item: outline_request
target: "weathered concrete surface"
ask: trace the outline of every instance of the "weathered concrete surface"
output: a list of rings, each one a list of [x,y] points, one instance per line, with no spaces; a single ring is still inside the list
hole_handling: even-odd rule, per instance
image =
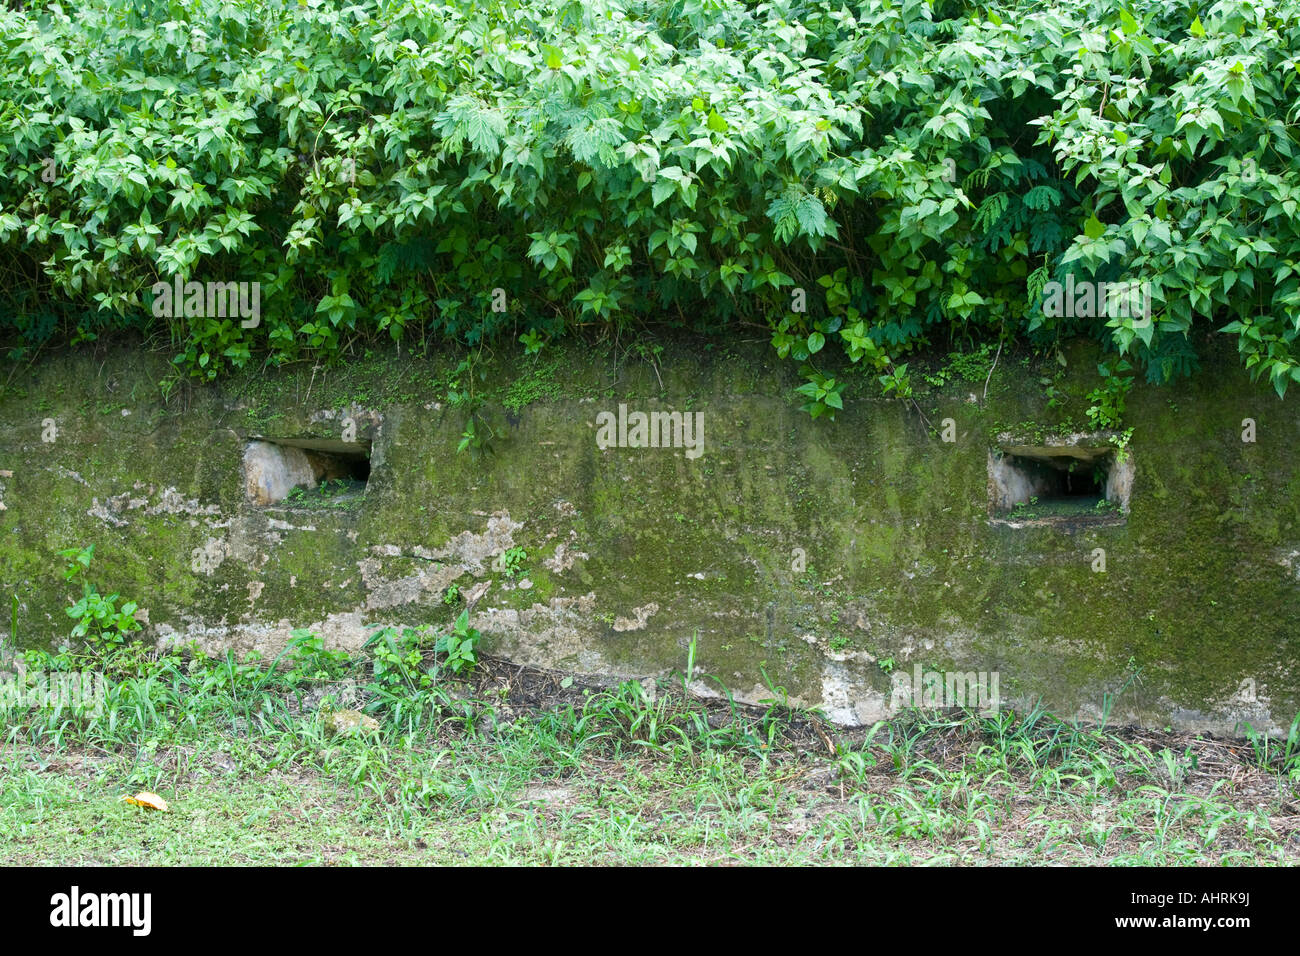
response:
[[[281,501],[297,486],[311,487],[316,485],[315,473],[306,453],[300,448],[280,445],[263,441],[251,441],[246,444],[243,464],[245,475],[245,489],[248,499],[254,504],[265,505]]]
[[[1295,603],[1300,587],[1300,425],[1291,405],[1248,381],[1229,354],[1177,388],[1135,387],[1127,419],[1134,427],[1127,515],[1057,525],[990,521],[989,453],[1005,436],[1031,447],[1080,430],[1095,362],[1085,349],[1071,353],[1063,408],[1047,409],[1035,369],[1004,355],[983,401],[982,383],[918,396],[928,420],[955,419],[958,441],[947,444],[898,402],[856,400],[838,422],[810,422],[791,399],[789,374],[763,351],[718,353],[669,348],[654,366],[584,347],[536,362],[502,360],[478,387],[501,430],[490,455],[456,454],[466,416],[446,403],[456,363],[379,359],[334,370],[250,374],[219,387],[180,390],[164,403],[156,383],[168,372],[166,359],[124,353],[50,360],[17,375],[0,401],[0,596],[19,595],[19,643],[54,642],[69,631],[59,549],[96,544],[95,581],[140,602],[154,638],[273,655],[296,628],[314,628],[332,644],[356,649],[380,624],[448,623],[457,609],[442,603],[448,585],[493,581],[472,618],[497,654],[583,673],[642,677],[683,667],[692,633],[699,632],[697,665],[751,702],[777,696],[767,683],[845,723],[869,722],[892,711],[892,683],[918,665],[935,671],[998,672],[1004,704],[1042,699],[1061,716],[1097,717],[1105,697],[1141,671],[1113,707],[1117,720],[1231,732],[1242,719],[1274,731],[1289,723],[1300,701]],[[260,505],[249,500],[245,462],[250,440],[343,442],[370,445],[372,474],[363,494]],[[705,453],[690,460],[681,448],[597,448],[596,415],[624,404],[643,411],[703,411]],[[511,579],[492,565],[510,547],[526,549],[523,573]],[[1258,443],[1241,442],[1242,419],[1257,420]],[[1106,573],[1094,572],[1096,548],[1105,551]]]

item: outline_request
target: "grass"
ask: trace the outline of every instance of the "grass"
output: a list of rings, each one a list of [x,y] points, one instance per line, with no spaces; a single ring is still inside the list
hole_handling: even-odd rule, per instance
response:
[[[1300,861],[1300,762],[1294,726],[1289,740],[1230,740],[1071,725],[1043,713],[912,713],[872,727],[847,732],[777,702],[760,709],[685,696],[682,679],[583,687],[562,676],[481,658],[470,681],[451,679],[427,647],[408,671],[389,669],[378,686],[367,660],[324,651],[318,639],[304,636],[275,665],[117,647],[96,663],[109,673],[109,691],[100,716],[6,705],[0,763],[0,865],[186,864],[843,864],[1294,864]],[[361,687],[358,703],[380,721],[379,731],[357,736],[331,736],[324,715],[343,704],[348,680]],[[167,814],[130,806],[117,798],[141,789],[160,793],[172,806]],[[48,667],[87,663],[65,657],[45,660]]]

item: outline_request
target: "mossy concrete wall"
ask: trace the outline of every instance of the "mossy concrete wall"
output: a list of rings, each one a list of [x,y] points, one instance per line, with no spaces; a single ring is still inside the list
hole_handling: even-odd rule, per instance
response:
[[[919,392],[918,404],[856,399],[836,422],[812,421],[790,400],[794,381],[760,343],[751,351],[669,346],[662,355],[584,348],[481,363],[487,377],[473,380],[500,432],[487,454],[456,453],[466,414],[448,403],[448,390],[472,384],[454,361],[381,357],[340,368],[258,372],[221,384],[159,393],[167,362],[131,351],[52,358],[14,375],[0,403],[0,589],[19,596],[18,644],[59,643],[69,630],[59,549],[96,545],[93,580],[140,602],[152,638],[273,655],[297,627],[315,629],[333,644],[356,649],[380,624],[446,623],[456,611],[442,600],[450,584],[492,583],[472,615],[494,653],[577,673],[644,678],[684,667],[691,636],[698,631],[697,669],[719,678],[743,701],[774,697],[768,683],[843,723],[865,723],[896,711],[895,681],[915,670],[999,673],[1003,707],[1041,700],[1060,715],[1095,719],[1109,693],[1116,721],[1231,732],[1243,721],[1277,731],[1300,706],[1296,601],[1300,588],[1300,425],[1293,406],[1249,381],[1232,354],[1215,356],[1194,380],[1164,389],[1139,384],[1128,398],[1134,471],[1128,515],[1093,523],[990,522],[988,454],[1001,434],[1032,445],[1080,427],[1096,362],[1085,346],[1069,349],[1052,408],[1039,381],[1060,366],[1004,355],[990,379]],[[246,499],[242,461],[251,437],[338,440],[347,424],[372,443],[372,475],[361,498],[254,505]],[[597,448],[596,415],[628,408],[703,412],[704,454],[691,460],[681,448]],[[512,546],[525,549],[524,573],[513,578],[493,569],[493,558]],[[1242,419],[1255,419],[1258,441],[1242,442]],[[942,421],[951,418],[956,441],[944,442]]]

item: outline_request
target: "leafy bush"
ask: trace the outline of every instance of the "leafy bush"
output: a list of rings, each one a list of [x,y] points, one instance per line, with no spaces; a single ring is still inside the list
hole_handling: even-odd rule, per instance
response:
[[[1111,343],[1159,383],[1196,368],[1193,328],[1234,333],[1245,365],[1282,393],[1300,374],[1294,343],[1300,332],[1300,177],[1293,142],[1300,0],[1065,0],[1049,6],[1033,0],[866,0],[849,8],[836,0],[591,0],[362,0],[344,5],[213,0],[78,0],[65,7],[0,11],[0,242],[6,248],[0,328],[18,359],[45,342],[134,333],[173,347],[178,373],[209,379],[256,360],[334,359],[383,337],[410,349],[520,337],[531,351],[574,329],[656,321],[707,335],[762,322],[778,352],[801,366],[809,413],[832,416],[842,403],[843,364],[863,364],[873,387],[910,395],[904,356],[924,346],[968,347],[1013,336],[1038,347],[1080,333]],[[1045,314],[1040,301],[1045,285],[1066,280],[1149,282],[1152,318]],[[266,313],[251,323],[190,298],[178,315],[156,310],[155,283],[258,281]],[[478,443],[483,423],[473,419],[465,443]]]

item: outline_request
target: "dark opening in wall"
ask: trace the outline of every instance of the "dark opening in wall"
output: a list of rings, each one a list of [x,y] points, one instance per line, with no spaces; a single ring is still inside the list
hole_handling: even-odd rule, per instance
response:
[[[370,475],[370,467],[369,450],[353,452],[332,452],[320,451],[304,448],[304,452],[318,477],[318,481],[334,480],[356,483],[364,486]]]
[[[1127,513],[1133,474],[1131,456],[1125,455],[1121,461],[1112,445],[1097,441],[1097,436],[1075,436],[1079,438],[1091,437],[1093,441],[1040,445],[1004,444],[989,454],[990,511],[993,518],[1011,520],[1049,520],[1061,518],[1099,520],[1114,520]]]
[[[269,504],[282,501],[307,506],[328,505],[341,507],[358,500],[364,492],[371,473],[371,443],[308,439],[278,439],[256,438],[249,441],[244,456],[246,494],[256,504]]]
[[[1106,459],[1090,463],[1081,463],[1073,458],[1068,460],[1058,458],[1044,465],[1032,459],[1014,459],[1013,466],[1037,471],[1043,479],[1042,498],[1084,498],[1094,501],[1105,497],[1105,484],[1110,462]]]

